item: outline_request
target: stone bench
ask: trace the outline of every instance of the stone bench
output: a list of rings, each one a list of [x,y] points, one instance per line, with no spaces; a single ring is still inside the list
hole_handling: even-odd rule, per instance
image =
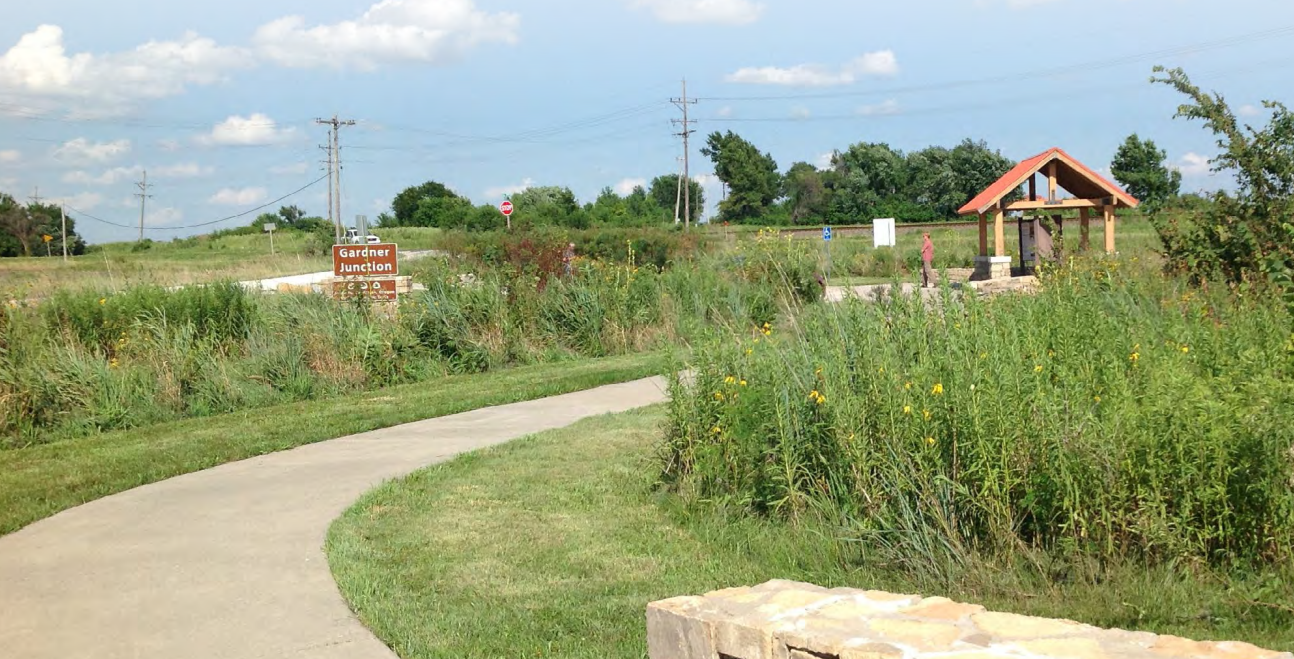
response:
[[[927,598],[842,588],[834,589],[787,581],[774,581],[751,588],[736,588],[713,592],[701,597],[681,597],[650,603],[646,611],[650,659],[1294,659],[1294,654],[1269,651],[1242,642],[1198,642],[1171,636],[1103,629],[1074,622],[991,612],[981,606],[958,603],[942,597]]]

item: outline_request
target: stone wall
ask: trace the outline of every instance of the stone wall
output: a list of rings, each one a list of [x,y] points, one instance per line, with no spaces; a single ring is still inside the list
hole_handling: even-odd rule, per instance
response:
[[[980,606],[958,603],[942,597],[929,598],[850,589],[827,589],[804,583],[773,581],[756,587],[721,590],[699,597],[682,597],[655,602],[646,607],[650,659],[1294,659],[1294,654],[1268,651],[1240,642],[1196,642],[1176,637],[1098,628],[1073,622],[991,612]]]

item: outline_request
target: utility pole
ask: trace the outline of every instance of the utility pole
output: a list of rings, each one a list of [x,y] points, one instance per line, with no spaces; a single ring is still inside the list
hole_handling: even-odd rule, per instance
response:
[[[334,192],[330,196],[330,213],[335,219],[335,230],[337,239],[340,243],[341,235],[341,192],[340,173],[341,169],[339,132],[342,126],[354,126],[357,122],[353,120],[341,120],[335,115],[330,119],[316,119],[316,123],[331,126],[330,157],[330,186]]]
[[[318,147],[326,152],[327,158],[326,162],[328,182],[328,218],[330,223],[334,224],[335,242],[340,242],[340,230],[339,225],[334,214],[333,170],[333,153],[332,152],[331,133],[327,144]]]
[[[39,186],[35,186],[33,195],[29,198],[33,206],[34,205],[40,205],[42,199],[39,194]]]
[[[683,182],[684,173],[682,170],[683,157],[676,158],[680,163],[680,172],[678,176],[676,196],[676,202],[674,214],[674,221],[676,225],[680,222],[680,203],[682,198]]]
[[[63,261],[66,262],[68,258],[67,237],[67,232],[66,209],[65,203],[61,203],[60,207],[62,226],[62,241]]]
[[[142,192],[134,194],[140,198],[141,205],[140,210],[139,241],[142,243],[144,239],[144,227],[146,203],[146,199],[153,196],[147,193],[150,186],[147,182],[147,174],[145,169],[142,175],[142,180],[136,184]]]
[[[691,133],[696,132],[689,127],[697,121],[688,119],[689,113],[688,106],[698,102],[694,99],[690,101],[687,97],[687,88],[685,78],[682,82],[682,97],[670,100],[682,110],[683,120],[671,120],[674,124],[682,126],[681,133],[675,133],[683,138],[684,156],[684,177],[685,181],[683,185],[684,197],[684,206],[685,228],[690,228],[691,213],[690,215],[690,157],[689,140]]]

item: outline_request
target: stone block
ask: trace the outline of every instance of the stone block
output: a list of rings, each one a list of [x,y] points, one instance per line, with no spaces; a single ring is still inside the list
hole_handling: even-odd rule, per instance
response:
[[[657,659],[719,659],[714,643],[711,626],[700,615],[704,600],[698,597],[681,597],[649,604],[646,612],[648,652],[650,657]]]
[[[924,652],[946,652],[954,650],[953,644],[963,636],[963,630],[959,627],[941,622],[933,622],[882,618],[870,621],[869,625],[871,633],[866,635],[871,639],[902,645]]]
[[[1094,629],[1069,620],[1057,620],[1031,617],[1007,613],[985,612],[972,615],[971,621],[981,631],[1002,639],[1016,639],[1029,638],[1038,639],[1070,635]]]
[[[901,613],[914,617],[952,621],[962,619],[975,614],[987,611],[984,606],[958,603],[943,597],[926,598],[914,606],[902,609]]]
[[[1019,643],[1018,646],[1036,655],[1053,659],[1112,659],[1110,655],[1097,640],[1090,638],[1065,638],[1063,639],[1048,639],[1024,642]]]

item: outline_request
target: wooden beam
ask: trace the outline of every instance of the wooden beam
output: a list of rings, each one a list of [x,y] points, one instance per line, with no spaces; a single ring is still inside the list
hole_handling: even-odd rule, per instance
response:
[[[1049,190],[1048,201],[1056,201],[1058,183],[1057,182],[1057,164],[1054,160],[1048,164],[1048,182]]]
[[[979,256],[984,257],[988,257],[988,232],[987,217],[985,213],[978,213],[979,225]]]
[[[1115,253],[1116,244],[1115,241],[1115,206],[1104,206],[1105,228],[1105,247],[1107,254],[1111,254]]]
[[[1101,208],[1109,204],[1106,199],[1067,199],[1054,201],[1041,200],[1033,201],[1024,200],[1013,202],[1005,207],[1009,211],[1066,209],[1081,208]]]
[[[1083,207],[1079,209],[1080,215],[1081,232],[1080,245],[1080,251],[1086,251],[1090,249],[1090,208]]]
[[[1037,201],[1037,193],[1036,176],[1030,176],[1028,183],[1028,197],[1029,201]]]
[[[1005,217],[1005,213],[1000,207],[995,214],[995,256],[1000,257],[1006,256],[1005,235],[1004,223]]]

